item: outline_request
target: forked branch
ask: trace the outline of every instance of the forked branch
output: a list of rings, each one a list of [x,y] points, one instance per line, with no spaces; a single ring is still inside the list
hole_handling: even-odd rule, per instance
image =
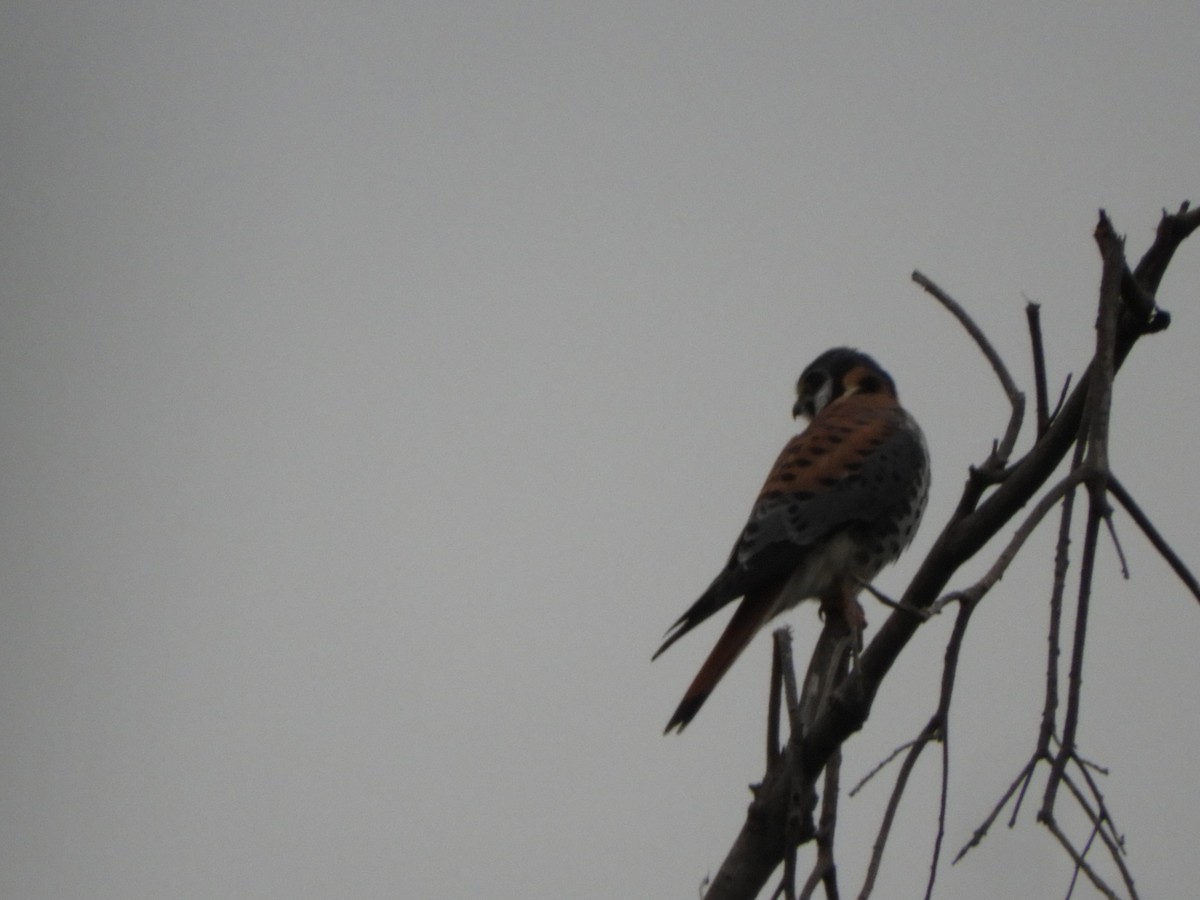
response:
[[[926,895],[932,894],[945,819],[948,719],[959,648],[973,609],[992,589],[1043,518],[1058,505],[1063,508],[1051,601],[1051,626],[1046,698],[1036,751],[957,859],[981,840],[996,817],[1015,795],[1018,806],[1039,761],[1051,764],[1039,817],[1090,881],[1107,896],[1117,896],[1085,855],[1093,844],[1106,847],[1131,898],[1137,896],[1123,859],[1123,846],[1097,788],[1074,744],[1082,702],[1080,671],[1087,637],[1087,609],[1099,522],[1112,514],[1106,497],[1111,493],[1199,600],[1200,586],[1109,471],[1107,450],[1113,379],[1138,339],[1165,328],[1170,320],[1154,297],[1176,247],[1200,226],[1200,216],[1185,203],[1176,214],[1164,214],[1153,244],[1133,271],[1125,264],[1123,243],[1102,211],[1096,234],[1103,262],[1095,354],[1085,372],[1055,411],[1048,411],[1037,307],[1028,308],[1038,401],[1036,441],[1024,454],[1011,462],[1024,413],[1024,397],[989,341],[956,301],[918,271],[912,276],[960,321],[987,358],[1009,400],[1011,412],[1003,437],[969,478],[960,501],[891,614],[847,674],[843,674],[848,641],[836,632],[840,617],[828,617],[789,717],[791,728],[781,752],[778,725],[769,728],[766,770],[742,829],[706,896],[712,900],[754,898],[779,863],[791,857],[777,895],[793,897],[796,846],[817,840],[817,862],[801,896],[809,896],[823,884],[827,898],[838,894],[832,848],[837,809],[836,768],[830,770],[843,742],[864,724],[881,683],[933,606],[941,602],[949,580],[1030,502],[1035,501],[981,581],[949,594],[960,603],[959,616],[949,644],[937,710],[909,747],[880,832],[861,897],[870,893],[908,773],[924,747],[933,739],[943,742],[943,789],[937,836]],[[1085,486],[1089,501],[1076,604],[1067,703],[1058,747],[1049,746],[1058,731],[1057,664],[1061,602],[1069,561],[1065,549],[1075,488]],[[1063,833],[1054,814],[1058,785],[1064,786],[1092,824],[1092,833],[1081,851]],[[777,718],[787,680],[781,666],[772,673],[772,720]],[[1070,472],[1047,491],[1043,486],[1072,447],[1078,448]],[[825,772],[821,825],[813,824],[818,778]],[[1081,767],[1091,800],[1068,775],[1071,764]]]

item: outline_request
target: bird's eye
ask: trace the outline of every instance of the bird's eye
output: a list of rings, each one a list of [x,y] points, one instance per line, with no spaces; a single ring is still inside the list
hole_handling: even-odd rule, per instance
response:
[[[809,372],[804,375],[802,381],[802,390],[809,393],[813,393],[820,389],[826,380],[825,374],[821,372]]]

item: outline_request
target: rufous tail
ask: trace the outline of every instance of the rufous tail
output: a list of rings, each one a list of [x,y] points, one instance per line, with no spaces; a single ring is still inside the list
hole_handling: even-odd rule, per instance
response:
[[[718,683],[769,617],[775,592],[757,592],[744,597],[710,654],[695,677],[665,729],[664,734],[676,729],[680,732],[691,721]]]

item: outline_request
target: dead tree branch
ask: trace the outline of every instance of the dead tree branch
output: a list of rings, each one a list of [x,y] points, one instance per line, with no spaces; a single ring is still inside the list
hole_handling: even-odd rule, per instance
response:
[[[794,707],[799,710],[781,753],[779,729],[769,730],[766,774],[756,789],[745,823],[707,893],[709,900],[745,900],[756,896],[780,862],[789,859],[777,896],[794,896],[795,848],[811,840],[818,843],[817,862],[800,896],[808,897],[823,883],[827,897],[838,896],[833,850],[837,787],[836,760],[843,742],[864,725],[882,681],[961,566],[986,546],[1031,501],[1037,500],[980,583],[952,594],[961,604],[947,652],[937,710],[908,749],[873,854],[861,897],[870,896],[893,817],[913,765],[930,740],[943,742],[943,787],[937,835],[927,891],[931,896],[944,832],[948,755],[947,724],[959,648],[973,609],[994,586],[1038,524],[1055,506],[1062,506],[1052,592],[1046,696],[1034,754],[956,860],[981,841],[1002,809],[1017,795],[1014,817],[1039,761],[1051,764],[1038,817],[1096,888],[1109,897],[1119,897],[1085,856],[1097,837],[1115,863],[1130,898],[1138,895],[1122,858],[1123,843],[1075,744],[1082,703],[1081,676],[1099,524],[1112,514],[1106,497],[1111,493],[1199,600],[1200,586],[1109,471],[1108,451],[1113,379],[1139,339],[1167,328],[1171,317],[1157,307],[1156,292],[1175,250],[1200,224],[1200,214],[1183,204],[1177,213],[1163,213],[1154,242],[1131,272],[1125,261],[1123,243],[1102,211],[1096,233],[1102,264],[1096,350],[1086,370],[1053,413],[1046,410],[1045,371],[1036,307],[1027,310],[1033,342],[1038,421],[1034,444],[1011,463],[1024,414],[1024,400],[1002,360],[960,305],[918,271],[912,276],[963,324],[992,366],[1013,408],[1004,435],[981,466],[972,469],[958,504],[892,612],[851,669],[845,669],[851,642],[837,616],[827,618]],[[1088,497],[1065,711],[1059,732],[1057,692],[1062,603],[1069,563],[1066,551],[1076,487],[1083,487]],[[1085,848],[1079,851],[1057,823],[1055,812],[1059,786],[1063,786],[1093,826]],[[1072,447],[1076,450],[1069,474],[1047,491],[1043,487]],[[825,774],[821,825],[813,825],[818,779]],[[774,668],[771,715],[778,716],[781,669]],[[1067,774],[1072,763],[1083,771],[1091,798]]]

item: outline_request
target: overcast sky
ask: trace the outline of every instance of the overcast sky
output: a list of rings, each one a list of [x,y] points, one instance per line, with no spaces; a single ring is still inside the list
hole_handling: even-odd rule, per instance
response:
[[[1090,351],[1099,263],[1090,234],[1102,205],[1140,256],[1162,207],[1200,198],[1200,7],[1194,1],[982,4],[896,3],[70,3],[6,2],[0,11],[0,254],[0,896],[10,898],[692,897],[735,837],[762,764],[769,639],[760,635],[683,736],[660,732],[720,628],[700,629],[651,666],[661,634],[717,573],[777,450],[791,433],[792,384],[805,364],[830,345],[861,346],[887,366],[928,437],[934,466],[932,501],[912,551],[877,584],[898,594],[1006,419],[1002,392],[967,336],[908,279],[918,267],[962,301],[1029,385],[1024,297],[1041,302],[1053,384],[1083,367]],[[1112,771],[1103,786],[1143,897],[1182,897],[1199,882],[1197,607],[1124,516],[1116,518],[1134,577],[1123,583],[1110,544],[1102,550],[1087,667],[1081,752]],[[954,707],[947,851],[962,846],[1033,749],[1040,712],[1050,555],[1039,547],[1013,569],[973,618]],[[1112,457],[1118,474],[1192,565],[1200,568],[1193,386],[1200,377],[1200,245],[1182,250],[1159,293],[1174,325],[1137,348],[1117,384]],[[1032,817],[1039,798],[941,879],[940,897],[1063,897],[1072,867]],[[949,617],[924,627],[893,672],[842,768],[848,784],[919,730],[933,709]],[[895,828],[876,897],[919,897],[936,826],[936,751],[923,759]],[[838,849],[844,894],[856,894],[894,770],[841,808]],[[818,629],[813,607],[791,614],[801,657]]]

